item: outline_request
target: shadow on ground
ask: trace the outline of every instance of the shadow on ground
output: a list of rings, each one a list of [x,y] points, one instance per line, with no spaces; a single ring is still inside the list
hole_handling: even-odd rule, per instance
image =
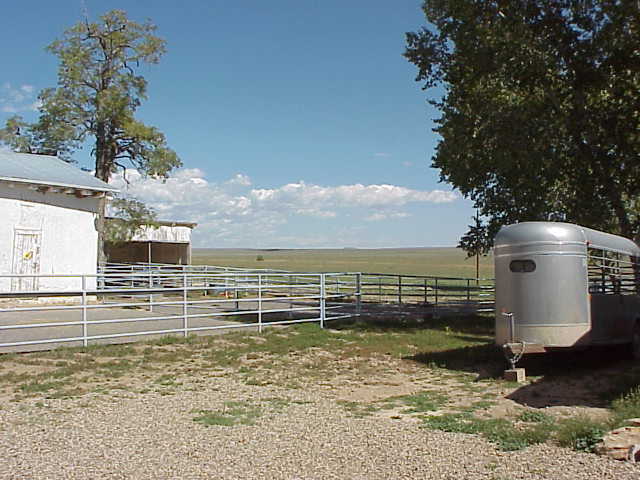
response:
[[[330,327],[338,330],[345,329],[367,332],[396,332],[401,331],[405,333],[417,330],[432,329],[446,331],[453,331],[460,334],[471,335],[493,335],[494,322],[493,317],[480,315],[466,315],[439,317],[428,315],[417,316],[392,314],[388,315],[364,316],[356,320],[352,319],[340,320],[330,323]],[[469,337],[472,341],[477,341],[477,337]]]
[[[631,359],[627,348],[618,347],[595,347],[577,352],[561,352],[533,355],[517,366],[525,368],[528,376],[538,377],[534,381],[515,390],[507,397],[515,402],[537,408],[560,406],[608,407],[611,401],[640,385],[640,367],[637,362]]]
[[[608,407],[612,401],[640,384],[640,365],[630,359],[626,349],[619,347],[598,347],[576,352],[558,352],[528,355],[518,363],[518,367],[525,368],[526,374],[531,382],[516,389],[506,397],[522,405],[538,408],[563,406]],[[499,349],[492,344],[474,346],[437,352],[426,352],[407,357],[408,360],[452,370],[477,374],[477,381],[490,378],[499,379],[508,366]]]

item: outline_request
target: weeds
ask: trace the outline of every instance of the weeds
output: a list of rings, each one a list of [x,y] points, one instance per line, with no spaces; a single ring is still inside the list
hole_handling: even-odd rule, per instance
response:
[[[209,410],[201,410],[194,412],[200,415],[192,419],[196,422],[207,426],[224,426],[247,425],[252,425],[262,412],[259,409],[244,402],[225,402],[222,410],[213,411]]]
[[[616,426],[623,425],[624,421],[632,418],[636,418],[640,417],[640,386],[635,386],[627,393],[612,402],[613,422]]]
[[[427,417],[424,420],[424,424],[429,428],[450,432],[473,434],[479,434],[497,446],[500,450],[507,451],[519,450],[538,443],[542,443],[548,440],[554,431],[542,424],[522,429],[516,428],[511,421],[504,419],[479,419],[468,413],[458,413]]]
[[[517,418],[518,421],[530,423],[549,423],[553,421],[553,417],[543,412],[535,410],[526,410],[520,414]]]
[[[578,416],[576,417],[568,418],[561,421],[556,434],[556,439],[561,446],[572,448],[579,451],[592,452],[597,444],[609,428],[608,423],[597,421],[585,416]]]
[[[445,395],[435,392],[424,391],[416,394],[398,398],[398,399],[410,408],[405,410],[405,413],[414,413],[436,411],[442,408],[446,403],[448,399]]]
[[[375,405],[349,401],[341,401],[336,402],[343,407],[352,416],[360,418],[371,415],[381,409],[381,407]]]

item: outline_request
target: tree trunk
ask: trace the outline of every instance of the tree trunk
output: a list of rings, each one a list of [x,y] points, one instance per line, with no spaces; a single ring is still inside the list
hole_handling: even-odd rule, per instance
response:
[[[101,180],[108,183],[110,179],[111,171],[111,163],[109,160],[109,152],[106,137],[106,125],[103,123],[98,123],[96,131],[95,158],[95,176]],[[104,249],[105,217],[106,217],[107,197],[103,196],[99,202],[98,215],[96,219],[96,229],[98,234],[97,247],[97,257],[98,265],[102,265],[106,263],[106,255]]]

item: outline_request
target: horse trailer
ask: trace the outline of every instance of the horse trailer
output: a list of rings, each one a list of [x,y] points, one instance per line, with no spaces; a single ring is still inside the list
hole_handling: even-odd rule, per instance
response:
[[[640,248],[629,239],[568,223],[550,222],[524,222],[503,227],[496,236],[494,244],[495,280],[496,344],[503,347],[512,366],[525,353],[543,352],[556,349],[577,348],[595,345],[631,344],[633,355],[640,358],[640,299],[639,292],[640,270],[637,262],[640,258]]]

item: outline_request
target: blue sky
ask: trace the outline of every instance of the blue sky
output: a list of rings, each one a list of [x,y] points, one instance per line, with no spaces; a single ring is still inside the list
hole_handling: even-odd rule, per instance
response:
[[[55,85],[57,61],[43,48],[82,17],[83,4],[92,20],[111,8],[125,9],[134,21],[153,20],[169,49],[159,64],[140,69],[149,82],[149,99],[139,111],[140,119],[161,129],[185,165],[165,183],[129,174],[133,180],[127,192],[154,206],[161,218],[196,221],[200,224],[194,233],[195,246],[272,248],[383,247],[455,245],[473,216],[472,204],[438,180],[438,172],[429,167],[437,138],[430,130],[437,113],[426,104],[427,94],[414,80],[416,69],[403,58],[404,34],[425,25],[419,1],[401,0],[300,1],[288,0],[228,2],[223,0],[174,2],[160,1],[61,0],[55,1],[27,1],[5,5],[0,40],[5,47],[0,85],[0,123],[15,112],[35,120],[34,103],[38,90]],[[89,155],[80,151],[75,157],[82,166],[91,167]],[[124,185],[118,176],[113,183]]]

